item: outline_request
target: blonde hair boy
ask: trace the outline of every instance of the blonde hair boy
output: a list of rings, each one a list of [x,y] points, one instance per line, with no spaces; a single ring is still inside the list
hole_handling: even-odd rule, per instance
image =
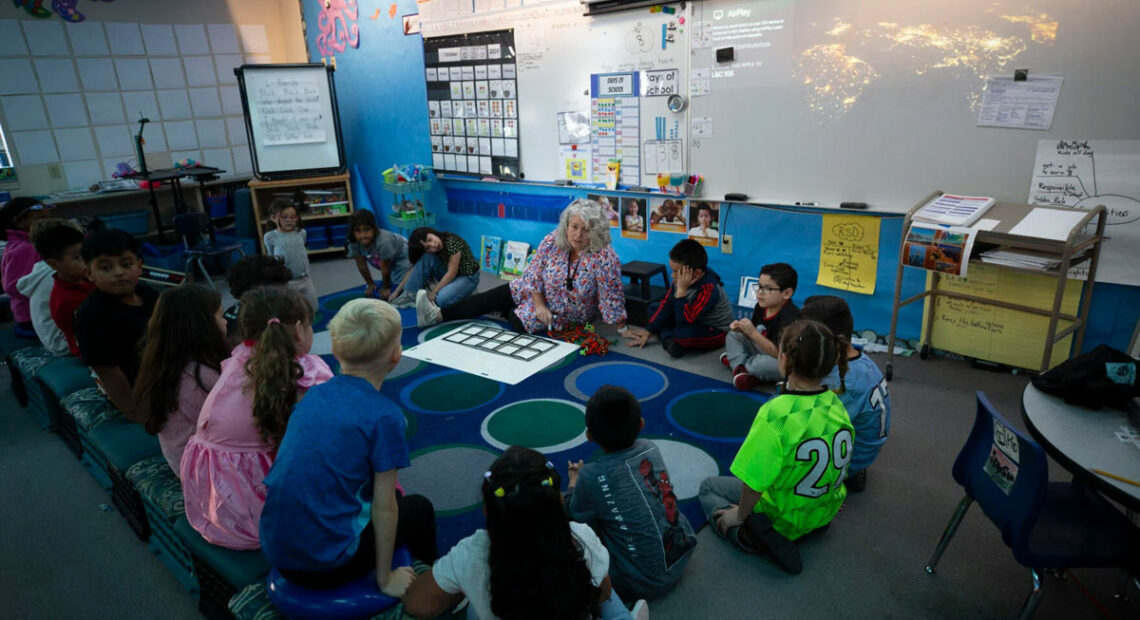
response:
[[[341,364],[342,372],[362,377],[374,382],[381,380],[400,360],[400,338],[402,331],[400,315],[396,309],[386,302],[375,299],[355,299],[344,305],[329,323],[333,354]]]

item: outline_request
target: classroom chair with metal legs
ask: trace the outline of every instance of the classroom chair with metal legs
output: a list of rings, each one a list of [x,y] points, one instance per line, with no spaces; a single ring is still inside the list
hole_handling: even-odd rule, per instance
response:
[[[926,567],[926,573],[934,575],[935,567],[971,504],[977,502],[985,514],[998,528],[1018,563],[1030,569],[1033,587],[1021,610],[1020,619],[1031,617],[1042,597],[1042,571],[1049,569],[1108,567],[1135,570],[1140,549],[1140,534],[1124,515],[1099,495],[1078,482],[1049,482],[1047,457],[1042,447],[1031,438],[1012,426],[996,411],[982,392],[977,392],[977,411],[973,427],[953,466],[952,476],[966,491]]]
[[[209,216],[202,212],[189,212],[177,215],[173,219],[173,227],[176,233],[181,237],[184,246],[183,255],[186,259],[185,266],[185,276],[188,281],[194,279],[194,266],[208,285],[214,286],[212,279],[204,261],[205,259],[229,255],[235,251],[241,258],[245,255],[241,243],[228,244],[223,246],[215,246],[209,235],[212,224]]]

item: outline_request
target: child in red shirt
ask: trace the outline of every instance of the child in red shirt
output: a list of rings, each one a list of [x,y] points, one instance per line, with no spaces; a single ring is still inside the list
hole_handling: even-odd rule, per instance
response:
[[[88,278],[88,268],[80,253],[84,238],[83,233],[79,230],[68,227],[59,227],[37,238],[37,249],[47,264],[55,270],[54,278],[55,282],[51,294],[49,304],[51,316],[66,338],[71,354],[76,357],[79,353],[73,326],[75,314],[79,306],[95,288]]]

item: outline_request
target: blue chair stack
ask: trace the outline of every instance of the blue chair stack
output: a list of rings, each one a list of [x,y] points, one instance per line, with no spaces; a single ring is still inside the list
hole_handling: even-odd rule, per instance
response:
[[[1019,618],[1026,619],[1032,616],[1042,597],[1042,572],[1047,569],[1090,568],[1108,568],[1135,569],[1140,548],[1140,533],[1123,514],[1099,495],[1077,482],[1049,482],[1047,456],[1040,445],[1008,422],[996,411],[982,392],[978,392],[976,418],[971,431],[952,468],[953,479],[964,487],[966,493],[951,518],[939,543],[925,570],[932,575],[938,562],[971,504],[977,501],[985,514],[999,528],[1003,540],[1012,550],[1015,560],[1031,570],[1033,589],[1023,604]]]

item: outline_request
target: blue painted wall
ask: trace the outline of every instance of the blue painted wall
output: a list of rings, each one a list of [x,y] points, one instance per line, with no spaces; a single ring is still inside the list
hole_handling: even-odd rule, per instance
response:
[[[400,0],[395,18],[389,18],[386,7],[375,21],[361,9],[357,23],[360,29],[360,46],[337,55],[336,85],[348,162],[358,165],[377,211],[388,208],[392,198],[380,190],[380,172],[396,163],[430,163],[425,82],[421,37],[403,35],[400,16],[418,11],[413,0]],[[735,235],[734,255],[710,252],[710,264],[734,291],[742,275],[754,275],[764,263],[783,261],[795,265],[801,278],[796,300],[815,294],[834,294],[836,290],[815,286],[822,218],[816,212],[779,210],[735,205],[728,212],[728,222],[722,233]],[[902,216],[882,217],[878,279],[875,295],[842,294],[851,304],[858,329],[869,329],[885,334],[889,329]],[[1140,288],[1098,283],[1095,288],[1085,350],[1103,342],[1120,349],[1126,348],[1140,313]],[[431,207],[439,215],[438,226],[462,234],[475,247],[484,233],[535,244],[552,228],[550,223],[447,212],[445,188],[438,188],[430,194]],[[623,260],[650,260],[664,263],[668,249],[683,236],[651,232],[648,241],[622,240],[615,229],[615,248]],[[500,191],[509,194],[579,197],[586,191],[542,186],[447,180],[441,184],[448,188]],[[303,0],[310,60],[321,61],[317,46],[319,0]],[[902,311],[899,327],[900,338],[918,338],[922,304],[913,304]],[[907,268],[903,282],[903,297],[921,292],[925,273]]]

